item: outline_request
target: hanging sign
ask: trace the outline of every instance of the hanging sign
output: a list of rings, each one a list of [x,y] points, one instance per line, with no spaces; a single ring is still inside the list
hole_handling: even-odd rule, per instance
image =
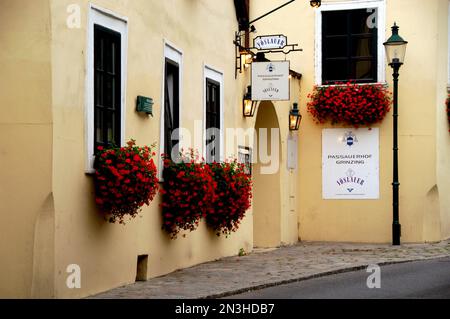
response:
[[[279,62],[252,62],[252,101],[286,101],[290,100],[290,88],[289,81],[290,61],[283,61]]]
[[[254,47],[259,50],[264,50],[283,49],[287,44],[287,37],[283,35],[270,35],[266,36],[259,36],[254,39]]]
[[[367,129],[344,129],[324,129],[322,136],[322,172],[323,198],[343,200],[356,199],[362,200],[379,199],[379,128]]]

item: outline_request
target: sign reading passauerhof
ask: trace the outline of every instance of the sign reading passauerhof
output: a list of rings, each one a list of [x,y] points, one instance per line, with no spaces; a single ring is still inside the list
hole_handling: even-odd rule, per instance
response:
[[[259,50],[264,50],[283,49],[287,44],[287,37],[283,35],[270,35],[266,36],[259,36],[254,39],[254,47]]]
[[[365,129],[349,129],[342,128],[338,129],[323,129],[322,156],[323,199],[340,199],[344,200],[353,199],[379,199],[379,128]]]

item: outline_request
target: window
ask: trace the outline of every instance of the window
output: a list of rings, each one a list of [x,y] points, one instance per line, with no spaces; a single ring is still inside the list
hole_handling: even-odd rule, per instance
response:
[[[127,55],[127,18],[117,15],[109,10],[103,9],[91,4],[89,13],[87,54],[86,93],[85,141],[86,149],[86,158],[85,171],[90,174],[94,172],[95,151],[98,146],[108,146],[112,144],[119,146],[124,145],[125,119],[125,98]]]
[[[367,22],[372,13],[363,8],[357,10],[333,11],[323,12],[322,21],[322,78],[324,84],[332,84],[336,82],[343,82],[349,80],[353,80],[360,83],[377,82],[377,27],[370,28]]]
[[[224,133],[224,125],[223,114],[224,110],[223,106],[224,96],[224,86],[223,73],[215,70],[208,66],[204,66],[204,128],[205,132],[204,139],[203,156],[208,163],[220,162],[223,158],[224,140],[223,131]]]
[[[221,127],[220,118],[220,84],[208,78],[206,80],[206,149],[206,159],[208,163],[220,162],[220,131]]]
[[[107,147],[111,145],[121,145],[121,140],[120,128],[121,126],[121,34],[95,24],[94,31],[94,129],[94,151],[99,146]]]
[[[331,2],[324,3],[316,12],[316,84],[321,85],[334,84],[338,82],[354,81],[358,83],[366,83],[385,82],[385,64],[383,43],[385,39],[385,0],[353,0],[355,1]]]
[[[181,137],[179,130],[181,128],[182,108],[183,58],[182,52],[173,45],[164,40],[163,74],[162,83],[162,98],[160,136],[160,153],[165,154],[172,160],[177,160],[180,149]],[[159,179],[164,179],[163,168],[159,172]],[[162,159],[161,157],[160,167],[163,167]]]
[[[170,158],[178,154],[178,149],[179,139],[174,133],[179,127],[179,66],[177,63],[166,58],[165,67],[165,82],[164,89],[165,87],[164,99],[164,136],[165,140],[164,149],[164,153],[170,156]]]

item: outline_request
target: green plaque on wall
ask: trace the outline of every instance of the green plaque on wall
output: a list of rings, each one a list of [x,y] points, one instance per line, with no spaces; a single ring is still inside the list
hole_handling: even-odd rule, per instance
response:
[[[153,115],[153,107],[154,103],[152,98],[140,96],[138,96],[137,99],[137,112],[145,113],[148,115],[154,116]]]

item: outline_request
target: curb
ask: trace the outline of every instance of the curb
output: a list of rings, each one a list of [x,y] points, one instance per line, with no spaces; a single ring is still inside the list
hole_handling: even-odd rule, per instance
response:
[[[248,287],[210,295],[203,297],[199,297],[196,299],[217,299],[221,298],[228,297],[235,295],[264,289],[308,280],[320,278],[333,275],[340,274],[362,270],[367,268],[370,264],[363,264],[365,265],[352,266],[330,271],[327,271],[311,275],[295,278],[262,284],[257,285]],[[397,261],[393,261],[383,262],[377,263],[378,266],[385,266],[408,263],[441,259],[448,258],[449,256],[436,256],[438,257],[433,257],[421,259],[410,259]]]

